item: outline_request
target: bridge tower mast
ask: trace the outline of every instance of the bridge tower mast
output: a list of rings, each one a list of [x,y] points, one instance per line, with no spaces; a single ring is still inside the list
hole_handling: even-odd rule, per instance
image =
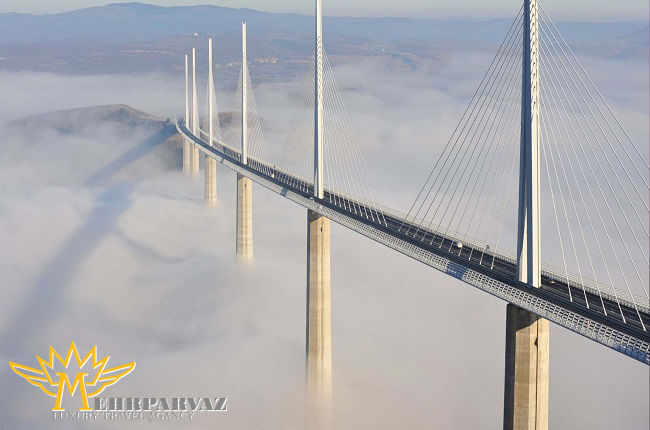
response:
[[[191,121],[190,117],[189,96],[189,73],[188,56],[186,53],[185,58],[185,125],[189,130]],[[191,148],[190,143],[187,139],[183,139],[183,171],[185,175],[190,175],[190,154]]]
[[[539,288],[541,281],[540,215],[540,114],[538,0],[524,0],[522,87],[519,192],[517,257],[517,272],[519,281],[535,288]],[[506,321],[506,351],[504,405],[504,430],[515,429],[548,430],[549,321],[508,303]]]
[[[197,97],[196,74],[196,48],[192,48],[192,62],[193,66],[192,71],[193,75],[192,86],[192,132],[194,136],[198,136],[199,124],[198,102]],[[194,177],[198,176],[199,168],[199,151],[194,143],[191,147],[191,152],[190,163],[192,176]]]
[[[248,142],[248,125],[247,96],[248,74],[247,55],[247,29],[246,24],[244,21],[242,24],[242,92],[241,96],[242,100],[241,125],[242,129],[241,141],[242,151],[242,163],[246,165],[248,162],[248,150],[247,146]]]
[[[526,283],[531,287],[540,287],[540,227],[539,223],[540,211],[540,159],[539,155],[540,135],[539,86],[538,11],[537,0],[525,0],[524,29],[524,58],[522,70],[522,113],[520,151],[519,198],[518,221],[517,265],[519,281]]]
[[[237,232],[236,253],[238,261],[250,261],[253,257],[253,237],[252,214],[252,180],[238,173],[237,178]],[[244,165],[248,165],[248,96],[247,92],[248,82],[247,43],[247,28],[246,23],[242,23],[242,80],[241,85],[242,89],[241,98],[242,102],[241,123],[241,160]]]
[[[217,202],[217,188],[216,165],[216,159],[205,155],[205,178],[204,201],[207,206],[212,207],[216,206]],[[208,76],[208,129],[209,145],[213,147],[214,131],[213,123],[214,119],[214,90],[213,67],[213,42],[211,37],[208,41],[208,65],[209,69]]]
[[[309,428],[330,430],[331,426],[332,380],[331,367],[331,286],[330,263],[330,220],[314,211],[308,209],[307,238],[307,312],[306,355]],[[314,151],[314,199],[324,198],[323,141],[323,50],[322,27],[322,0],[316,0],[315,70]]]
[[[316,0],[316,26],[315,49],[315,116],[314,139],[314,197],[320,199],[324,198],[323,179],[324,174],[323,167],[323,90],[323,51],[322,28],[322,0]]]

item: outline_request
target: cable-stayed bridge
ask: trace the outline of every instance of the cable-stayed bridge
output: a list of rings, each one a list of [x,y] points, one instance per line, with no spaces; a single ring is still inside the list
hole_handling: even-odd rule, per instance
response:
[[[192,177],[199,174],[199,153],[205,154],[205,203],[212,206],[217,202],[216,167],[217,161],[237,173],[237,259],[252,260],[252,181],[308,209],[307,380],[317,425],[328,426],[331,392],[331,361],[329,220],[340,224],[507,302],[504,428],[548,428],[548,320],[646,364],[650,364],[650,310],[648,290],[648,160],[622,126],[550,18],[536,0],[525,0],[445,148],[434,157],[430,174],[405,214],[379,204],[323,44],[321,0],[316,0],[315,53],[306,73],[295,116],[279,163],[269,161],[247,63],[245,23],[242,32],[242,66],[236,94],[238,114],[232,120],[239,125],[221,133],[213,80],[212,39],[209,48],[209,71],[203,122],[197,105],[196,51],[186,58],[185,119],[177,121],[177,129],[184,139],[184,171]]]

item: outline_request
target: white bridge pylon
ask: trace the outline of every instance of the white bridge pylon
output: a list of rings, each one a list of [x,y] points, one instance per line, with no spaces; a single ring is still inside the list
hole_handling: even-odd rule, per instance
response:
[[[213,71],[213,42],[211,37],[208,41],[208,79],[206,103],[207,103],[207,116],[208,142],[210,146],[214,145],[215,139],[220,140],[221,138],[219,116],[216,104]],[[204,201],[207,206],[212,207],[217,206],[217,176],[216,161],[211,157],[205,156],[205,184]]]
[[[518,277],[520,281],[536,288],[540,287],[541,273],[540,222],[540,107],[539,67],[538,9],[537,0],[525,0],[524,5],[523,55],[522,80],[521,136],[518,223],[517,257]]]

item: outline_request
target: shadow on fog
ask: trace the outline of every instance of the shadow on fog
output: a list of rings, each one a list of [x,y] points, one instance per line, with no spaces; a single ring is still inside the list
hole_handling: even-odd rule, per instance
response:
[[[22,307],[14,318],[7,325],[0,335],[0,349],[13,355],[19,353],[18,349],[25,344],[24,340],[32,338],[40,332],[42,328],[55,314],[66,312],[66,288],[75,277],[80,266],[101,242],[105,236],[113,231],[118,220],[133,205],[130,197],[137,182],[124,184],[115,184],[108,186],[96,201],[93,210],[89,213],[85,222],[61,247],[57,253],[42,269],[31,287]],[[124,168],[142,157],[176,133],[175,126],[168,126],[158,133],[123,154],[92,175],[85,181],[85,185],[90,187],[102,184]]]
[[[174,125],[169,125],[160,132],[139,144],[135,147],[124,153],[119,157],[104,167],[87,178],[84,184],[89,187],[93,187],[98,185],[107,180],[124,168],[148,153],[157,146],[162,143],[170,137],[177,133],[177,131]]]

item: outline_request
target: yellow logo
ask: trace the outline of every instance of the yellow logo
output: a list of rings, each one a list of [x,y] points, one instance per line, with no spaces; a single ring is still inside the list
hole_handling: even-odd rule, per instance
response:
[[[65,411],[62,407],[62,399],[63,393],[67,389],[70,396],[74,396],[75,390],[79,387],[83,405],[80,411],[89,411],[93,410],[88,406],[88,397],[93,397],[98,395],[107,387],[114,384],[132,371],[135,367],[135,362],[130,363],[109,369],[105,369],[109,356],[97,361],[97,346],[93,347],[82,360],[73,341],[64,360],[50,345],[49,352],[49,361],[36,356],[42,370],[37,369],[11,362],[10,365],[13,371],[24,378],[31,384],[39,387],[48,395],[56,398],[55,407],[51,411]],[[48,368],[54,371],[55,358],[67,369],[74,355],[79,371],[71,382],[66,372],[55,372],[56,382],[50,375]],[[83,367],[90,361],[91,369],[98,369],[94,378],[91,382],[85,380],[89,372],[84,372]],[[45,387],[57,387],[56,394]],[[94,387],[91,393],[86,387]]]

